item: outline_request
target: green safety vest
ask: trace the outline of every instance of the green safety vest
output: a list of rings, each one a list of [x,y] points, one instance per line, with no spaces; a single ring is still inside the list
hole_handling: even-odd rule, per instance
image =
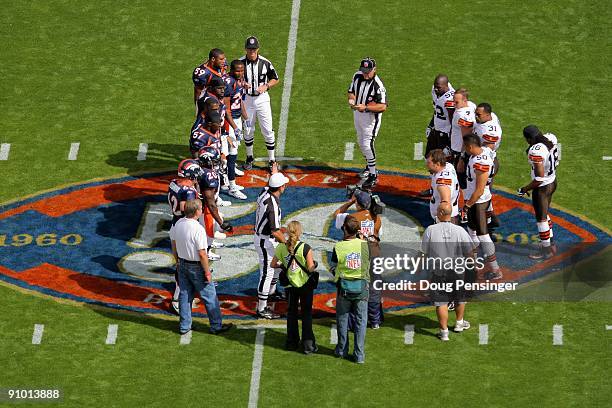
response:
[[[344,240],[335,244],[335,251],[337,256],[338,262],[335,275],[335,282],[340,278],[351,280],[358,279],[369,280],[369,252],[367,242],[357,238],[349,240]]]
[[[287,270],[287,277],[292,286],[298,288],[303,286],[308,281],[309,277],[308,273],[303,270],[300,265],[307,267],[307,262],[304,253],[304,246],[303,242],[300,246],[301,241],[298,241],[295,245],[295,247],[299,247],[295,254],[295,258],[289,266],[288,263],[291,258],[291,256],[285,243],[280,243],[275,250],[275,256],[283,265]]]

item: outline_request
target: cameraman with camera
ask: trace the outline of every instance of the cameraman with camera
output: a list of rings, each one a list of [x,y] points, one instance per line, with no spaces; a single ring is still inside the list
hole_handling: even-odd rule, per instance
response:
[[[334,212],[336,229],[341,229],[347,216],[349,208],[355,205],[357,211],[350,214],[356,219],[359,224],[359,234],[361,238],[366,240],[369,244],[371,257],[376,257],[379,253],[379,245],[382,223],[381,215],[384,209],[385,205],[380,201],[379,197],[361,189],[357,186],[348,185],[347,188],[347,196],[349,200],[341,206]],[[378,329],[384,320],[382,305],[382,292],[370,286],[369,290],[368,311],[368,322],[373,329]],[[352,329],[354,325],[354,315],[350,314],[349,325]],[[374,280],[370,278],[370,283]]]

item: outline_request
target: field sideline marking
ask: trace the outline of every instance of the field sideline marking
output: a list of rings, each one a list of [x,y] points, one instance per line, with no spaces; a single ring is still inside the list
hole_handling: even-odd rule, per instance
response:
[[[42,339],[44,330],[44,325],[42,324],[35,324],[32,339],[32,344],[37,344],[35,345],[41,344]]]
[[[348,142],[345,144],[344,161],[353,161],[355,143],[351,142]]]
[[[137,159],[138,161],[142,161],[146,160],[146,157],[148,148],[148,144],[144,143],[140,143],[138,150]]]
[[[404,326],[404,344],[411,345],[414,343],[414,332],[415,326],[411,324],[409,324]]]
[[[423,142],[419,142],[414,144],[414,155],[413,159],[416,161],[421,160],[424,158],[423,153]]]
[[[337,331],[337,327],[336,324],[332,324],[330,328],[330,344],[333,345],[337,345],[338,341]]]
[[[248,407],[251,408],[256,408],[258,403],[258,398],[263,357],[265,334],[265,328],[258,328],[256,333],[254,354],[252,366],[252,373],[250,387]]]
[[[80,144],[79,142],[73,142],[72,144],[71,142],[70,150],[68,156],[68,160],[72,161],[77,160]]]
[[[190,330],[190,331],[181,335],[180,340],[180,345],[187,345],[191,343],[192,335],[192,330]]]
[[[116,341],[118,333],[118,325],[116,324],[108,324],[107,336],[105,344],[109,345],[113,345],[116,344]]]
[[[553,345],[563,345],[563,326],[561,325],[557,324],[553,325]]]
[[[277,141],[276,150],[279,156],[283,156],[285,151],[285,146],[287,126],[293,76],[298,29],[300,6],[300,0],[293,0],[292,4],[291,19],[291,23],[289,32],[287,52],[287,58],[285,68],[280,116],[279,123],[278,137]]]
[[[487,345],[488,343],[488,324],[480,324],[479,327],[479,344],[482,345]]]
[[[10,151],[10,147],[11,147],[10,143],[2,143],[0,146],[0,160],[8,160]]]

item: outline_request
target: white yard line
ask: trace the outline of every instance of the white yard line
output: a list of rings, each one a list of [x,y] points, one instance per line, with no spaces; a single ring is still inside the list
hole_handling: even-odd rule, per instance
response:
[[[344,159],[344,161],[352,161],[354,156],[354,151],[355,143],[351,142],[347,142],[345,146]]]
[[[291,161],[302,161],[305,160],[301,157],[294,157],[276,156],[276,161],[278,162]],[[266,157],[258,157],[254,159],[254,162],[268,162],[270,158]]]
[[[557,324],[553,325],[553,345],[563,345],[563,326],[561,325]]]
[[[73,142],[72,144],[71,142],[70,150],[68,156],[68,160],[72,161],[77,160],[78,152],[79,152],[80,144],[79,142]]]
[[[113,345],[116,344],[117,337],[118,333],[118,325],[116,324],[108,324],[107,336],[105,344],[109,345]]]
[[[602,160],[607,161],[608,161],[612,160],[612,156],[604,156],[603,155]]]
[[[332,324],[330,330],[330,344],[333,345],[337,345],[338,341],[337,326],[336,324]]]
[[[146,157],[148,149],[148,144],[144,143],[140,143],[138,150],[137,159],[138,161],[142,161],[146,160]]]
[[[258,328],[255,341],[255,347],[252,368],[252,373],[250,385],[250,389],[248,407],[251,408],[256,408],[258,403],[260,380],[263,360],[263,356],[265,335],[265,328]]]
[[[180,340],[180,345],[187,345],[191,343],[192,335],[193,331],[190,330],[190,331],[186,333],[181,335]]]
[[[480,324],[479,327],[479,344],[482,345],[487,345],[488,343],[489,332],[488,328],[488,324]]]
[[[560,143],[558,143],[558,159],[561,160],[562,158],[562,144]]]
[[[8,160],[9,156],[10,150],[11,145],[8,143],[4,143],[0,144],[0,160]]]
[[[271,323],[263,323],[265,324],[261,324],[247,325],[249,324],[243,325],[238,325],[237,328],[240,329],[267,329],[265,328],[274,329],[286,329],[286,325],[277,324]]]
[[[405,325],[404,328],[405,332],[404,333],[404,344],[411,345],[414,343],[414,332],[415,326],[413,325]]]
[[[278,135],[276,143],[276,152],[279,156],[283,156],[285,151],[286,134],[291,94],[291,90],[293,79],[293,74],[295,59],[295,53],[297,40],[300,6],[300,0],[293,0],[292,4],[291,19],[291,23],[289,32],[287,52],[287,56],[283,81],[283,88],[279,126]]]
[[[612,325],[606,325],[605,328],[607,330],[612,330]]]
[[[41,344],[42,339],[44,330],[44,325],[42,324],[35,324],[32,339],[32,344]]]
[[[424,158],[423,153],[423,142],[419,142],[414,144],[414,155],[413,159],[416,160],[421,160]]]

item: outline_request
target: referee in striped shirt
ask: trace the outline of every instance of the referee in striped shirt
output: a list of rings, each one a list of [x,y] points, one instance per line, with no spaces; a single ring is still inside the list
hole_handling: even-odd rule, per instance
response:
[[[367,189],[371,189],[377,182],[376,163],[376,157],[374,143],[380,128],[383,113],[387,107],[387,100],[385,87],[376,73],[376,60],[366,56],[361,62],[359,70],[354,75],[348,90],[348,104],[354,111],[354,123],[360,148],[367,163],[366,167],[360,175],[363,180],[362,186]]]
[[[275,253],[275,246],[286,241],[284,235],[281,231],[281,217],[280,196],[284,192],[289,179],[277,170],[277,166],[273,164],[272,169],[273,173],[268,180],[268,184],[259,195],[257,199],[257,204],[255,225],[254,244],[259,259],[260,277],[257,290],[258,294],[258,301],[256,314],[257,318],[272,319],[281,317],[273,312],[267,304],[270,295],[275,293],[280,269],[275,269],[270,265]]]
[[[271,105],[268,91],[279,82],[279,77],[274,67],[270,61],[259,54],[260,43],[256,37],[252,36],[246,39],[245,46],[246,55],[239,59],[245,63],[245,83],[246,89],[245,106],[248,119],[244,136],[247,157],[243,166],[244,170],[251,170],[253,165],[253,151],[255,124],[259,119],[260,128],[264,138],[268,154],[270,170],[275,160],[275,134],[273,128]]]

